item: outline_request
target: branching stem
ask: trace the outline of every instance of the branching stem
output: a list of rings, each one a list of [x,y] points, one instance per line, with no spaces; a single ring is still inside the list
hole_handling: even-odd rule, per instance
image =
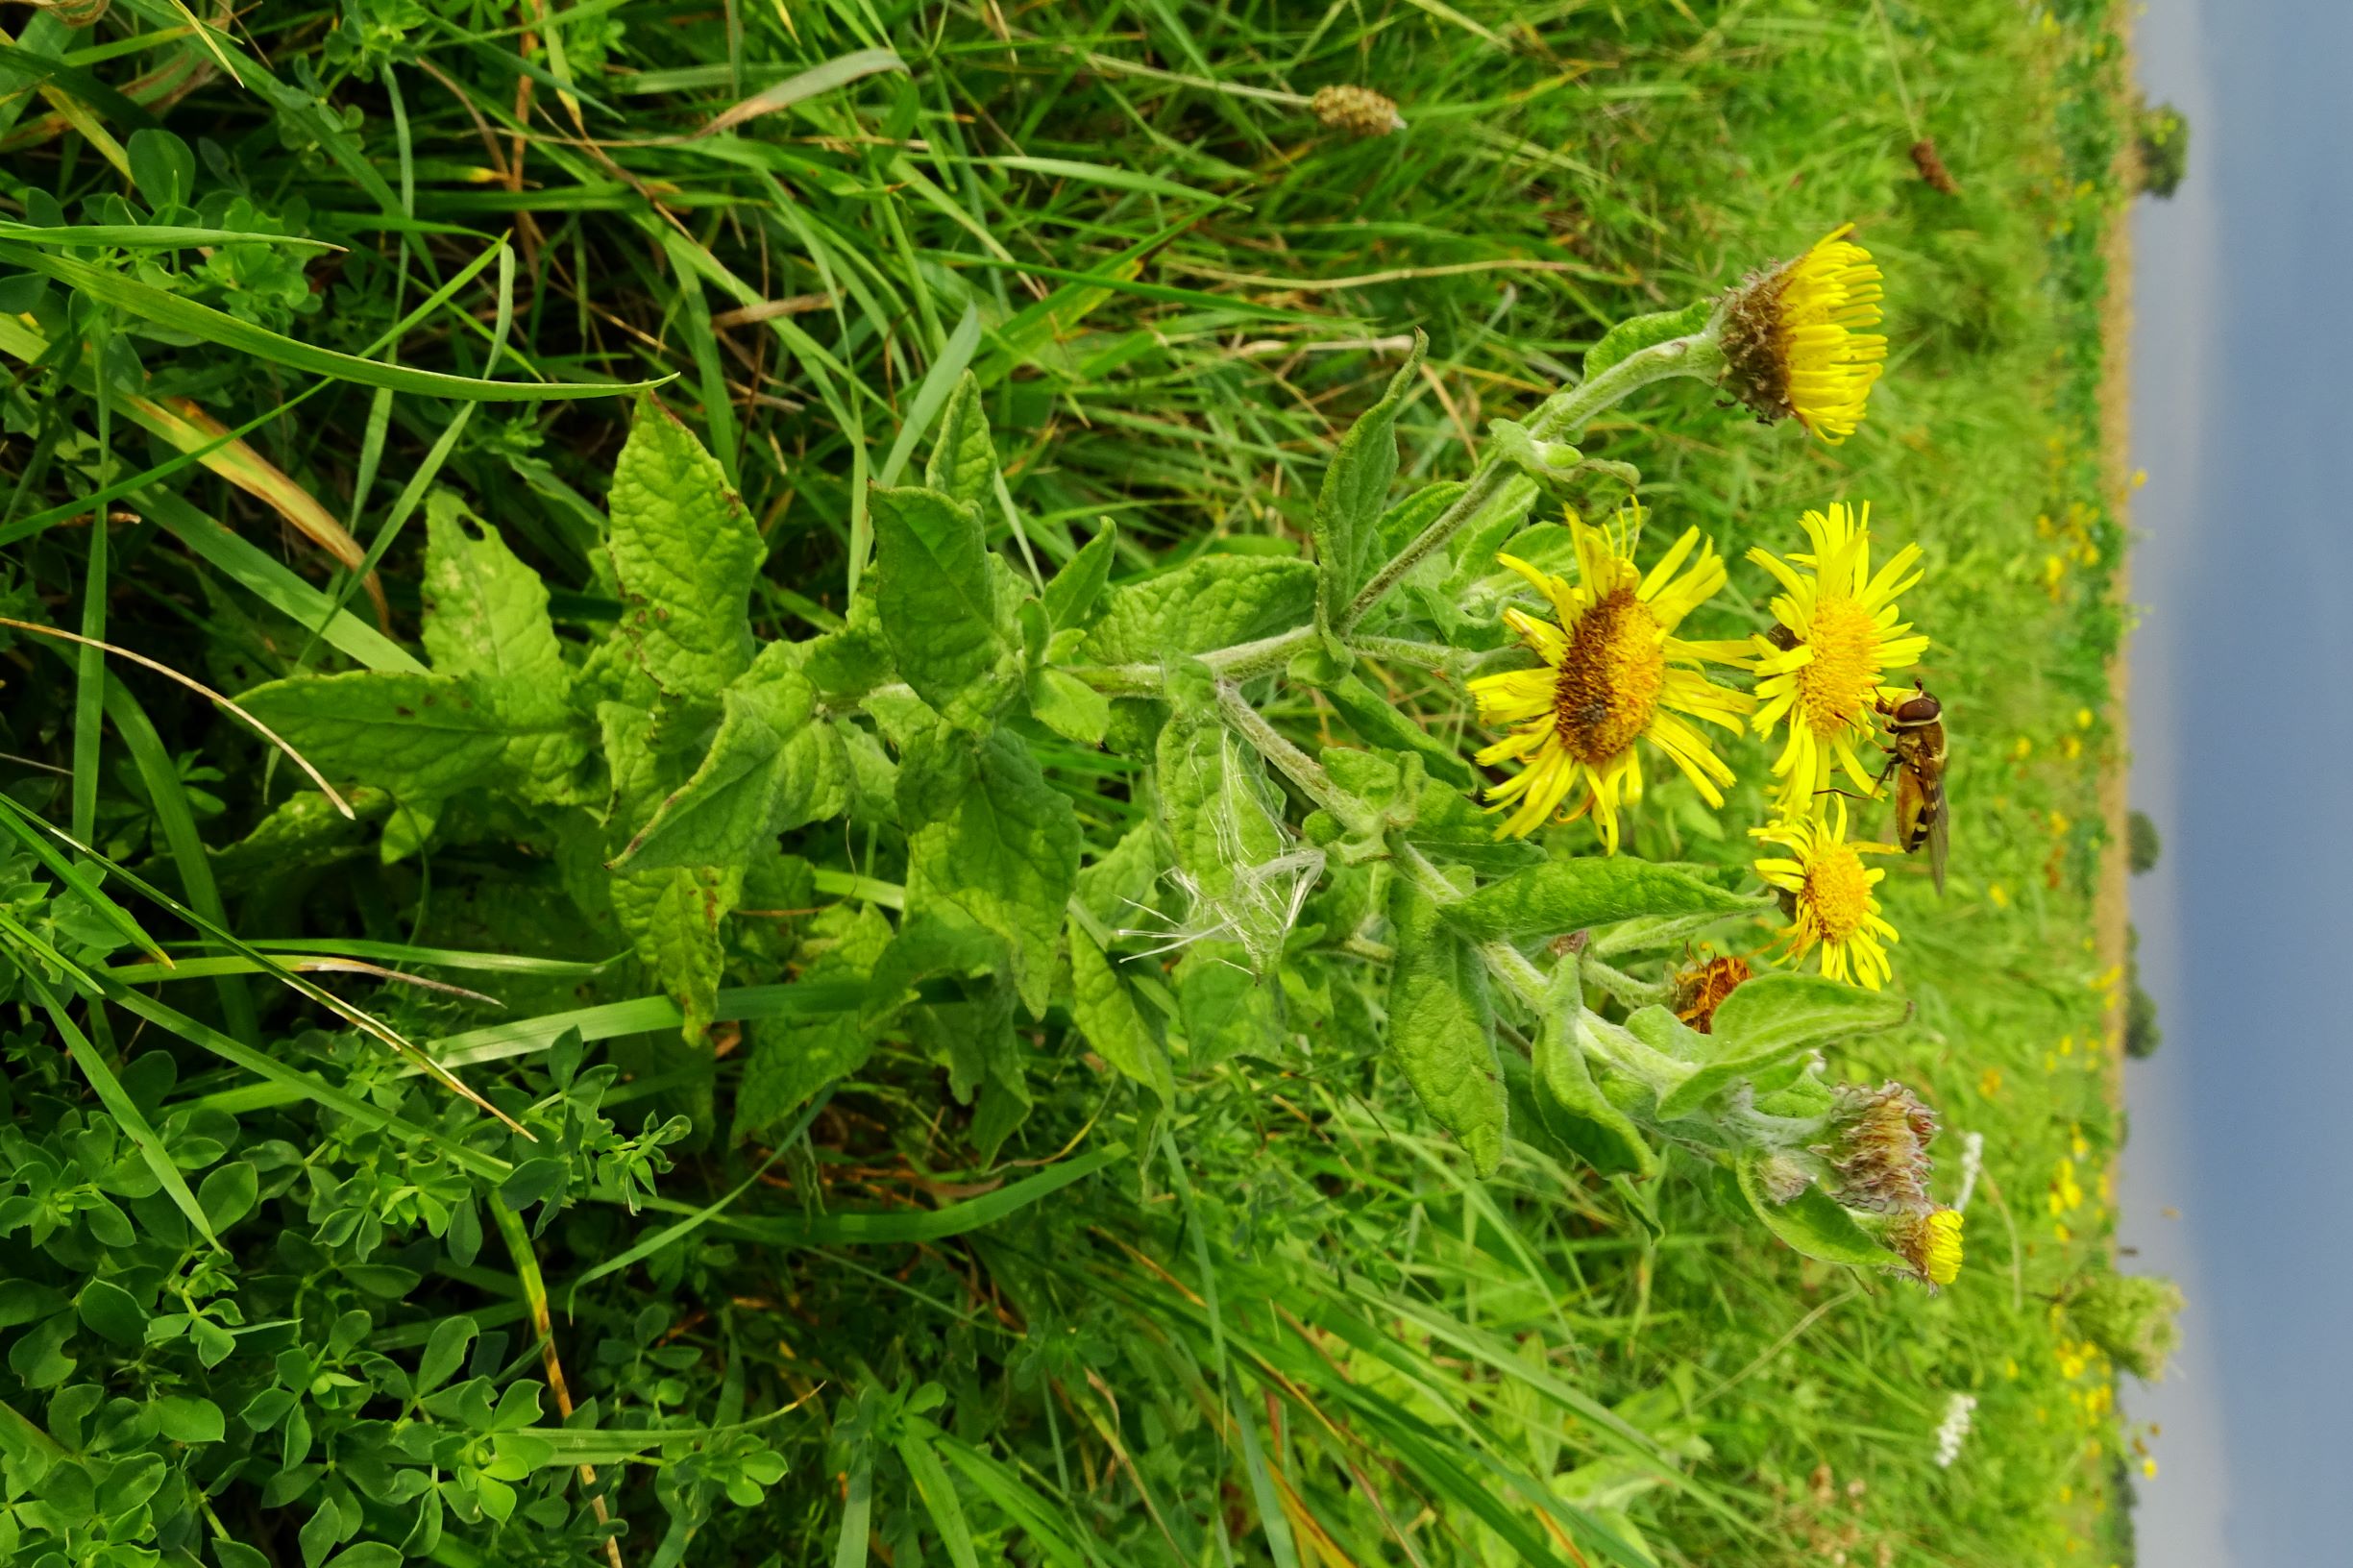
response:
[[[1552,395],[1529,423],[1529,432],[1537,441],[1559,441],[1576,435],[1600,413],[1640,387],[1676,376],[1711,374],[1717,361],[1705,333],[1672,339],[1633,353],[1583,383]],[[1414,568],[1489,506],[1520,474],[1507,462],[1491,461],[1481,468],[1460,496],[1375,575],[1350,604],[1336,629],[1345,636]]]

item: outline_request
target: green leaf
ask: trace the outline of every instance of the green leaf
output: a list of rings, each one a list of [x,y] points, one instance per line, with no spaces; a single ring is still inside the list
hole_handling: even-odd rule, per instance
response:
[[[1587,353],[1583,365],[1584,380],[1588,381],[1635,353],[1678,337],[1695,333],[1704,329],[1713,311],[1715,301],[1704,299],[1679,310],[1632,317],[1614,326]]]
[[[950,1093],[960,1102],[976,1105],[968,1136],[984,1164],[993,1163],[1003,1139],[1026,1118],[1032,1104],[1019,1038],[1014,1026],[1016,998],[1010,987],[997,983],[964,1000],[916,1006],[908,1015],[910,1036],[928,1053],[948,1065]],[[990,944],[1001,954],[1003,944],[991,937]]]
[[[1038,670],[1029,680],[1028,695],[1033,717],[1059,734],[1087,747],[1100,747],[1108,731],[1112,711],[1108,698],[1066,671],[1049,667]]]
[[[1115,561],[1117,542],[1117,527],[1112,519],[1105,516],[1095,535],[1068,560],[1043,589],[1042,601],[1049,625],[1055,631],[1086,625],[1106,587]]]
[[[758,1018],[750,1022],[751,1051],[736,1094],[733,1138],[757,1137],[782,1122],[826,1085],[863,1066],[876,1045],[878,1031],[864,1012]],[[868,982],[895,939],[889,922],[870,906],[836,905],[814,919],[800,947],[802,969],[798,984]]]
[[[586,758],[589,739],[573,724],[573,675],[563,658],[548,609],[548,593],[538,575],[514,555],[495,529],[484,527],[478,536],[465,526],[472,518],[456,496],[436,490],[427,503],[428,545],[423,584],[424,605],[423,639],[437,675],[467,678],[498,716],[518,730],[542,733],[552,754],[508,758],[525,777],[561,777]]]
[[[103,1337],[118,1345],[135,1346],[143,1342],[148,1315],[130,1293],[108,1280],[92,1279],[84,1285],[76,1303],[81,1321]]]
[[[1531,940],[1640,916],[1712,913],[1727,915],[1755,911],[1756,900],[1726,892],[1684,871],[1629,857],[1583,857],[1548,862],[1489,884],[1445,909],[1448,921],[1471,941]]]
[[[1787,973],[1759,975],[1740,985],[1718,1006],[1711,1020],[1711,1036],[1743,1054],[1817,1043],[1835,1037],[1880,1030],[1900,1024],[1911,1014],[1911,1004],[1900,996],[1864,990],[1817,976]]]
[[[330,777],[374,785],[400,798],[438,799],[501,776],[512,747],[535,756],[546,732],[516,729],[468,681],[447,676],[361,670],[327,676],[296,676],[257,687],[238,700]]]
[[[1397,709],[1394,698],[1371,686],[1361,675],[1351,674],[1324,688],[1325,696],[1360,738],[1371,746],[1418,752],[1431,773],[1460,789],[1477,788],[1478,775],[1454,744],[1431,733]],[[1489,823],[1485,835],[1491,842],[1494,833]]]
[[[1234,886],[1238,869],[1262,864],[1285,852],[1290,845],[1282,824],[1280,802],[1256,752],[1220,723],[1181,713],[1163,728],[1156,752],[1156,772],[1162,816],[1179,865],[1207,900],[1223,900]]]
[[[1174,973],[1187,1047],[1186,1064],[1189,1073],[1198,1073],[1243,1053],[1270,1060],[1280,1054],[1286,1041],[1280,987],[1252,969],[1250,953],[1238,943],[1205,940],[1189,947]]]
[[[1494,821],[1456,789],[1439,780],[1424,777],[1411,811],[1400,811],[1397,798],[1403,787],[1404,756],[1398,751],[1371,751],[1335,746],[1322,748],[1318,759],[1343,790],[1378,808],[1393,821],[1403,818],[1406,841],[1480,872],[1500,876],[1543,861],[1543,849],[1523,840],[1495,838]]]
[[[625,610],[618,633],[633,649],[642,667],[663,692],[694,697],[713,697],[752,664],[753,647],[748,610],[749,592],[763,551],[757,530],[717,462],[679,420],[649,394],[639,399],[627,439],[617,460],[608,501],[610,515],[609,550]]]
[[[225,1419],[220,1408],[208,1399],[192,1396],[168,1396],[156,1400],[155,1406],[161,1433],[173,1441],[188,1444],[220,1442],[225,1438]]]
[[[665,800],[613,864],[616,869],[744,868],[782,831],[838,814],[848,803],[848,764],[833,727],[814,717],[815,692],[806,679],[789,667],[754,673],[722,694],[722,720],[708,752],[691,778]]]
[[[208,850],[216,876],[225,884],[239,884],[265,877],[273,879],[332,864],[364,850],[370,826],[391,812],[393,801],[388,792],[363,787],[345,793],[356,820],[344,818],[320,792],[306,791],[291,796],[270,811],[243,839]]]
[[[977,508],[992,495],[992,481],[998,465],[977,379],[968,370],[960,376],[941,415],[938,433],[924,471],[923,488],[944,495],[952,501]]]
[[[1379,523],[1376,551],[1384,560],[1396,554],[1416,538],[1468,488],[1464,481],[1449,480],[1424,484],[1412,490],[1384,513]]]
[[[253,1212],[257,1200],[258,1183],[257,1168],[249,1161],[237,1160],[221,1165],[208,1174],[196,1190],[197,1201],[216,1234],[224,1232]]]
[[[1874,1239],[1850,1212],[1816,1186],[1809,1185],[1789,1203],[1777,1204],[1769,1197],[1760,1174],[1762,1156],[1752,1152],[1742,1154],[1735,1166],[1738,1187],[1753,1212],[1773,1234],[1804,1256],[1829,1262],[1880,1269],[1899,1265],[1902,1260]]]
[[[134,184],[150,208],[159,212],[166,208],[192,205],[196,166],[196,156],[181,137],[163,129],[150,128],[135,131],[127,139],[125,149]]]
[[[1576,999],[1570,996],[1567,1007],[1551,1007],[1533,1043],[1532,1058],[1524,1066],[1507,1053],[1504,1062],[1514,1088],[1515,1133],[1522,1138],[1548,1140],[1579,1157],[1604,1175],[1627,1173],[1645,1179],[1656,1173],[1657,1158],[1632,1120],[1602,1091],[1575,1037]]]
[[[1018,653],[1009,616],[1002,612],[977,512],[968,504],[930,489],[876,489],[870,493],[875,530],[878,619],[901,676],[935,711],[967,728],[981,728],[998,702],[994,675]]]
[[[1427,352],[1428,336],[1417,329],[1409,357],[1392,378],[1381,400],[1360,416],[1340,441],[1323,479],[1314,511],[1313,529],[1319,571],[1317,625],[1334,626],[1365,580],[1372,575],[1387,496],[1398,467],[1395,432],[1396,415]]]
[[[1538,440],[1523,424],[1499,418],[1489,422],[1490,451],[1500,459],[1510,463],[1530,478],[1543,482],[1566,478],[1581,460],[1582,453],[1568,443]]]
[[[1494,1017],[1483,963],[1477,951],[1442,920],[1438,905],[1401,876],[1390,898],[1396,958],[1392,967],[1388,1006],[1388,1044],[1431,1117],[1461,1140],[1481,1176],[1492,1174],[1500,1164],[1508,1123],[1508,1095],[1494,1045]]]
[[[1769,1089],[1783,1087],[1787,1074],[1775,1074],[1832,1037],[1891,1027],[1907,1017],[1911,1005],[1903,999],[1808,975],[1778,973],[1755,977],[1740,986],[1716,1010],[1709,1036],[1691,1036],[1713,1043],[1714,1057],[1662,1097],[1656,1112],[1661,1121],[1691,1115],[1719,1093],[1744,1081]]]
[[[964,1515],[955,1485],[927,1440],[930,1423],[908,1422],[895,1445],[916,1487],[917,1493],[940,1536],[943,1548],[953,1568],[980,1568],[970,1529]]]
[[[1033,1015],[1043,1015],[1049,997],[1056,942],[1078,870],[1083,835],[1070,798],[1048,785],[1028,747],[1003,732],[978,740],[944,727],[916,736],[902,755],[897,785],[898,813],[910,836],[906,894],[909,913],[955,911],[1006,940],[1011,948],[1010,970],[1018,993]]]
[[[420,1397],[438,1387],[457,1372],[464,1361],[467,1348],[479,1333],[478,1321],[467,1314],[439,1319],[434,1325],[421,1356],[413,1388]]]
[[[1115,965],[1075,919],[1068,925],[1073,991],[1072,1018],[1093,1051],[1118,1072],[1152,1090],[1164,1105],[1174,1103],[1174,1080],[1165,1046]]]
[[[1094,663],[1160,662],[1172,655],[1194,653],[1291,630],[1308,619],[1315,603],[1317,573],[1312,563],[1286,557],[1212,553],[1147,581],[1114,586],[1104,595],[1102,616],[1081,640],[1078,658]]]
[[[737,869],[679,868],[656,870],[629,870],[614,874],[609,885],[615,919],[631,941],[633,952],[683,1012],[682,1038],[699,1041],[714,1017],[724,954],[719,937],[720,924],[738,900],[743,872]]]

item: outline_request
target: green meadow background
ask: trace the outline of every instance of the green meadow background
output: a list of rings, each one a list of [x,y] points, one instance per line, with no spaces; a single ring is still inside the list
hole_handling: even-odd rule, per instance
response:
[[[0,122],[0,208],[32,227],[118,222],[110,202],[170,186],[208,223],[329,241],[315,257],[251,243],[145,257],[146,277],[273,332],[390,363],[529,380],[650,380],[721,459],[767,541],[752,614],[769,637],[835,626],[866,498],[927,371],[961,355],[983,382],[1023,549],[1052,562],[1114,516],[1127,578],[1210,551],[1300,554],[1328,447],[1426,331],[1429,365],[1400,423],[1406,478],[1462,477],[1493,419],[1524,413],[1622,315],[1679,306],[1851,221],[1887,273],[1889,364],[1862,431],[1834,449],[1673,381],[1608,415],[1584,451],[1640,468],[1654,549],[1696,523],[1735,563],[1710,636],[1763,629],[1769,579],[1742,552],[1798,548],[1802,508],[1868,501],[1884,548],[1920,541],[1927,577],[1906,600],[1952,736],[1953,876],[1941,900],[1913,863],[1884,884],[1911,1021],[1832,1064],[1835,1077],[1906,1081],[1941,1113],[1938,1197],[1957,1195],[1965,1137],[1982,1137],[1963,1278],[1942,1294],[1802,1261],[1745,1219],[1692,1160],[1639,1187],[1519,1152],[1483,1185],[1378,1065],[1332,1055],[1222,1065],[1157,1124],[1080,1062],[1037,1065],[1038,1111],[992,1169],[972,1169],[928,1067],[889,1052],[767,1165],[712,1121],[741,1059],[649,1033],[594,1047],[622,1070],[605,1114],[691,1117],[650,1210],[568,1210],[536,1237],[544,1282],[491,1249],[371,1303],[378,1350],[406,1358],[457,1312],[509,1332],[502,1378],[539,1366],[527,1311],[545,1299],[575,1396],[688,1434],[750,1419],[773,1464],[683,1445],[606,1469],[628,1563],[1127,1562],[2106,1565],[2130,1561],[2132,1450],[2104,1359],[2069,1337],[2052,1298],[2110,1253],[2116,953],[2096,929],[2120,548],[2100,424],[2108,237],[2121,210],[2122,9],[2107,0],[1451,4],[1429,0],[1098,0],[1088,4],[375,0],[253,11],[217,61],[176,5],[120,0],[93,29],[21,13]],[[423,491],[456,489],[553,587],[559,625],[597,630],[617,611],[590,564],[625,399],[476,405],[363,386],[274,349],[192,340],[125,297],[53,284],[33,313],[87,359],[17,354],[1,456],[6,614],[75,626],[95,582],[112,638],[229,691],[338,657],[306,633],[330,600],[376,614],[355,566],[366,551],[395,636],[416,635]],[[294,858],[244,839],[296,781],[200,699],[132,671],[133,721],[78,687],[71,658],[16,638],[0,720],[9,793],[251,939],[340,940],[504,1004],[335,978],[423,1039],[646,993],[563,902],[556,870],[486,821],[395,856],[370,832]],[[1769,751],[1733,742],[1744,782],[1719,814],[1657,769],[1631,845],[1654,859],[1746,860]],[[273,1505],[223,1523],[282,1564],[329,1560],[317,1502],[337,1483],[274,1438],[251,1446]],[[591,1560],[586,1514],[556,1505],[418,1551],[445,1563]],[[277,472],[243,489],[176,457],[124,400],[192,400]],[[190,1014],[282,1042],[306,1017],[257,989],[154,980]],[[970,1227],[848,1238],[799,1218],[829,1207],[942,1210],[995,1195]],[[739,953],[737,985],[797,971],[812,908],[865,894],[834,884]],[[1308,97],[1336,84],[1393,99],[1406,128],[1368,138],[1320,124]],[[1394,704],[1435,735],[1476,746],[1459,694],[1405,674]],[[1129,825],[1092,753],[1060,753],[1099,847]],[[1035,1168],[1116,1139],[1140,1150],[1050,1194],[1022,1187]],[[230,1105],[244,1078],[191,1060],[157,1109]],[[13,1115],[77,1090],[12,1035]],[[182,138],[131,159],[95,82]],[[687,1226],[617,1273],[596,1267],[718,1203],[784,1221]],[[20,1421],[45,1419],[41,1359],[22,1354],[0,1384]],[[1977,1402],[1949,1468],[1935,1438],[1956,1394]],[[307,1267],[249,1224],[243,1268]],[[1924,181],[1908,149],[1931,137],[1957,189]],[[245,1116],[248,1139],[287,1136],[301,1110]],[[1274,717],[1310,734],[1328,719],[1301,698]],[[26,238],[0,230],[0,272],[22,272]],[[1582,505],[1610,511],[1625,489],[1596,477]]]

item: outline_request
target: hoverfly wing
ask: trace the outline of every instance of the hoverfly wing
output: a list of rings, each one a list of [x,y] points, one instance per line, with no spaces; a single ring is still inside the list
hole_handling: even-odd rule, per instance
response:
[[[1933,883],[1940,898],[1945,891],[1949,844],[1949,811],[1942,784],[1940,780],[1932,789],[1927,822],[1927,844]]]

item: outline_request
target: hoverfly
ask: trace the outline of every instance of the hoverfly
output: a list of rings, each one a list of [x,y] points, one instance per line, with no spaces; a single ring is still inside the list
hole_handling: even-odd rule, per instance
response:
[[[1896,778],[1897,840],[1907,854],[1927,846],[1933,881],[1940,895],[1944,890],[1949,847],[1949,809],[1944,783],[1948,747],[1940,701],[1916,680],[1916,695],[1891,703],[1883,697],[1876,705],[1889,732],[1888,762],[1879,778],[1882,786],[1891,774]]]

